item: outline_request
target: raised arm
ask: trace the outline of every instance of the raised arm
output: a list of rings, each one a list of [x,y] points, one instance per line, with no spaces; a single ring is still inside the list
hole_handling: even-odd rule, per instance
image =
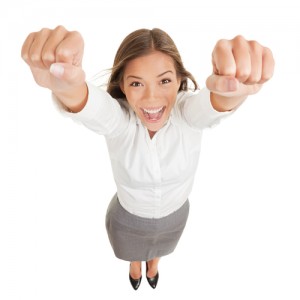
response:
[[[38,32],[32,32],[26,39],[22,48],[22,57],[29,66],[37,84],[43,87],[50,89],[56,96],[66,109],[73,112],[78,112],[82,110],[86,103],[88,96],[88,90],[85,81],[85,74],[82,68],[82,62],[84,47],[84,43],[83,39],[79,33],[75,31],[67,31],[63,26],[59,26],[53,30],[45,28]]]
[[[262,85],[272,77],[274,69],[274,60],[271,50],[261,45],[255,41],[247,41],[242,36],[238,36],[231,40],[222,40],[218,41],[212,53],[213,73],[206,81],[207,88],[211,91],[211,102],[215,110],[220,111],[228,111],[232,110],[241,104],[248,96],[256,93],[261,89]]]

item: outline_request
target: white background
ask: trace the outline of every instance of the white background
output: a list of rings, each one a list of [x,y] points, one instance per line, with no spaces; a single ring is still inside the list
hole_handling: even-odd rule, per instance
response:
[[[299,94],[300,12],[297,1],[272,1],[272,5],[259,1],[230,0],[219,3],[212,1],[174,1],[110,0],[106,1],[20,0],[8,2],[0,11],[0,70],[1,74],[0,139],[0,299],[57,299],[127,299],[240,299],[300,299],[300,203],[299,181],[300,160],[299,125],[300,103]],[[136,293],[130,285],[128,278],[129,264],[115,258],[106,235],[104,220],[106,209],[115,189],[104,138],[93,133],[63,117],[55,109],[50,98],[50,92],[39,87],[34,82],[28,68],[20,57],[21,46],[27,35],[44,27],[52,28],[60,24],[82,33],[86,43],[84,65],[88,78],[112,66],[113,57],[123,38],[132,31],[144,27],[148,28],[159,27],[168,32],[177,44],[187,69],[191,71],[202,87],[211,71],[211,52],[216,41],[221,38],[231,38],[240,33],[248,39],[255,39],[272,49],[276,60],[275,76],[259,94],[251,97],[231,118],[224,120],[220,126],[205,132],[201,157],[193,191],[190,196],[191,212],[187,227],[175,253],[161,260],[159,285],[155,291],[151,289],[144,277],[140,288]]]

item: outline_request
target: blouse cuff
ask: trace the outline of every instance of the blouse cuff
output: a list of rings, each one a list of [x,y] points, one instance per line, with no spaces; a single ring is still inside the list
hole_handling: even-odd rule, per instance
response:
[[[196,129],[203,129],[209,127],[213,127],[217,125],[220,121],[233,113],[236,109],[230,111],[220,112],[214,109],[211,102],[210,97],[210,91],[206,88],[202,88],[199,92],[188,99],[185,104],[185,115],[186,119],[190,125]]]
[[[83,109],[79,112],[75,113],[72,112],[60,102],[54,94],[52,94],[52,98],[57,109],[64,115],[68,117],[71,117],[72,119],[80,122],[86,120],[93,119],[99,110],[101,109],[102,103],[99,99],[104,99],[110,97],[106,92],[94,85],[88,82],[87,81],[88,93],[88,99],[86,104]]]

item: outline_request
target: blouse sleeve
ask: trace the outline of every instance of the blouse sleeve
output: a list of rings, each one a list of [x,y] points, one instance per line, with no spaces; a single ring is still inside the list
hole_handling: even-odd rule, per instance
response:
[[[54,100],[59,107],[59,110],[65,115],[69,117],[75,121],[82,124],[93,131],[99,134],[104,135],[108,137],[112,137],[116,136],[122,132],[126,128],[129,123],[129,112],[124,108],[126,107],[121,107],[120,103],[115,99],[110,96],[107,92],[98,87],[97,87],[90,83],[87,83],[88,89],[88,98],[87,102],[85,106],[80,112],[76,113],[72,113],[67,111],[62,107],[54,96]]]
[[[185,93],[181,98],[179,103],[182,116],[189,125],[190,127],[201,130],[208,127],[212,127],[218,124],[220,120],[232,114],[235,110],[224,112],[219,112],[214,109],[211,103],[210,98],[210,91],[206,88],[194,93]]]

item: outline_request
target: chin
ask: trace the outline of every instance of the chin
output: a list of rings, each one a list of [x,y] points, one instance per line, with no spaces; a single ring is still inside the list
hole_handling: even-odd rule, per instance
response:
[[[154,132],[160,131],[159,130],[163,127],[161,126],[154,127],[152,126],[147,126],[146,124],[146,127],[149,131]]]
[[[166,120],[159,120],[159,122],[154,123],[152,122],[150,123],[144,120],[144,124],[148,130],[155,132],[159,130],[163,127],[166,122]]]

